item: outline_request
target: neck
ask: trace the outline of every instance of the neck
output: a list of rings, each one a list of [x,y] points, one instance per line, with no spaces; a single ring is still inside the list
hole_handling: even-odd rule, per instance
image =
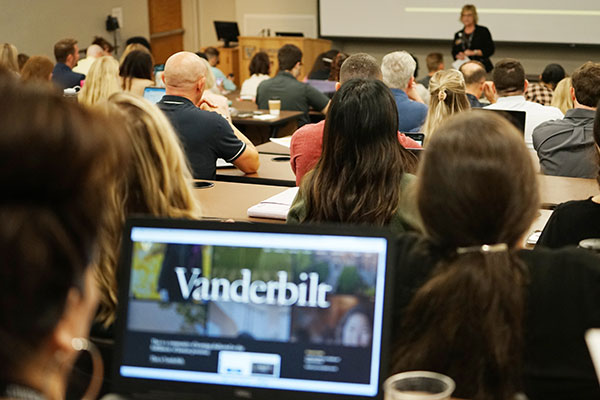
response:
[[[470,94],[474,96],[478,99],[481,97],[482,92],[483,91],[478,88],[468,87],[467,85],[466,89],[466,93]]]
[[[471,31],[475,29],[475,24],[471,24],[469,25],[465,25],[464,28],[465,31]]]
[[[166,87],[165,92],[166,95],[169,95],[183,97],[191,101],[192,103],[196,104],[200,99],[196,98],[196,92],[186,91],[188,90],[183,90],[171,87]]]
[[[580,104],[580,102],[579,104],[575,98],[574,103],[574,108],[579,109],[583,109],[587,110],[596,111],[597,108],[596,107],[592,107]]]
[[[41,358],[28,364],[32,366],[27,368],[23,371],[22,378],[19,382],[23,385],[32,388],[40,393],[48,399],[64,399],[66,389],[65,384],[67,379],[63,369],[56,365],[54,358],[43,360]]]

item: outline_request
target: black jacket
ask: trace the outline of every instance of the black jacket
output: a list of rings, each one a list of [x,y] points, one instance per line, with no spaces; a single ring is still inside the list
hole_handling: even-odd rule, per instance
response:
[[[454,60],[458,53],[467,49],[477,50],[481,50],[484,56],[470,56],[469,58],[473,60],[480,61],[485,67],[487,72],[489,72],[493,69],[493,65],[490,60],[489,57],[493,55],[495,50],[495,45],[488,29],[483,26],[476,25],[470,41],[465,40],[465,36],[464,29],[455,33],[453,42],[452,53]]]

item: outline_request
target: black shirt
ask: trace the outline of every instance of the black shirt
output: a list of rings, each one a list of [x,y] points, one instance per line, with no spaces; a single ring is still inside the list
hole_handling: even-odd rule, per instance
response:
[[[157,104],[170,120],[181,141],[193,171],[194,179],[216,179],[216,158],[222,158],[228,162],[233,162],[246,150],[246,144],[236,137],[229,123],[218,113],[201,110],[192,103],[189,99],[179,96],[165,95]]]
[[[264,81],[260,83],[257,89],[256,102],[259,109],[269,109],[268,103],[269,99],[276,97],[281,100],[281,110],[286,110],[301,111],[305,113],[298,120],[298,127],[302,126],[310,122],[308,112],[311,107],[318,111],[323,110],[329,102],[329,98],[315,88],[309,85],[298,81],[289,71],[280,71],[275,77]]]
[[[78,73],[72,71],[72,69],[63,63],[57,63],[53,70],[52,77],[52,81],[61,89],[71,88],[75,86],[79,86],[81,81],[87,77],[85,75]]]
[[[471,108],[482,108],[483,106],[483,105],[479,100],[477,97],[472,94],[468,93],[466,93],[468,100],[470,104]]]
[[[485,66],[487,72],[490,72],[494,68],[489,58],[495,53],[495,45],[488,29],[483,26],[476,25],[474,31],[469,35],[465,34],[464,29],[455,33],[452,50],[453,57],[455,60],[457,54],[466,50],[467,49],[476,50],[478,49],[482,51],[483,56],[469,56],[469,59],[479,61]]]
[[[536,247],[541,246],[551,248],[558,248],[570,245],[577,246],[582,239],[600,238],[600,204],[593,202],[590,198],[586,200],[571,201],[560,204],[554,210],[537,242]]]
[[[529,282],[525,293],[526,299],[524,365],[524,391],[530,400],[587,399],[600,399],[600,389],[584,338],[585,330],[594,327],[600,327],[600,257],[586,250],[572,248],[558,250],[540,249],[519,251],[519,256],[528,268]],[[441,260],[443,251],[432,243],[413,234],[404,234],[400,237],[398,265],[395,274],[392,344],[402,335],[401,324],[404,310],[417,290],[428,280],[437,262]],[[455,397],[470,398],[474,393],[465,393],[458,381]]]

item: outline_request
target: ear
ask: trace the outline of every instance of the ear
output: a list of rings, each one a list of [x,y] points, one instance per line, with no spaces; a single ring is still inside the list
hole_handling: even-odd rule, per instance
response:
[[[164,72],[163,73],[162,75],[161,73],[161,79],[164,85],[166,86],[166,84]]]
[[[571,86],[570,91],[569,89],[570,93],[571,99],[573,102],[576,102],[576,99],[574,87]]]
[[[83,335],[87,335],[87,332],[81,332],[81,321],[84,317],[80,315],[81,304],[83,300],[80,291],[74,288],[71,288],[68,293],[63,314],[56,326],[52,335],[52,346],[56,351],[60,351],[64,354],[69,354],[74,352],[72,345],[72,339]]]
[[[341,85],[341,84],[340,82],[336,82],[335,87],[335,91],[338,91],[340,89]]]
[[[198,90],[201,94],[204,92],[205,82],[205,77],[203,76],[198,80],[197,84],[197,88]]]
[[[525,79],[524,84],[524,88],[523,90],[524,92],[528,90],[527,89],[529,85],[529,83],[527,79]]]
[[[413,85],[415,81],[414,76],[411,76],[406,89],[410,89]]]

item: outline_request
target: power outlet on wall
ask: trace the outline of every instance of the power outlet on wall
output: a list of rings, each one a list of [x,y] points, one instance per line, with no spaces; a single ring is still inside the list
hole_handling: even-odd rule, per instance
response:
[[[111,12],[111,16],[115,17],[118,21],[119,22],[119,26],[122,30],[123,26],[123,11],[122,7],[114,7]]]

